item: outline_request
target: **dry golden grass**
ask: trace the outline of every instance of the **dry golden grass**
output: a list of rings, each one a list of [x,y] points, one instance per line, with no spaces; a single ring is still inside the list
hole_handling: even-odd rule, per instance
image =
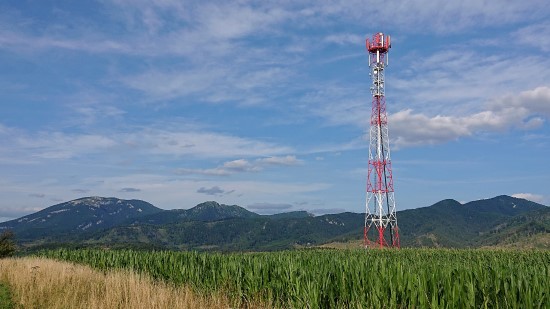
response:
[[[321,248],[343,249],[356,249],[363,248],[364,246],[364,242],[361,238],[360,240],[351,240],[347,242],[333,242],[324,244],[319,246]]]
[[[130,308],[134,309],[173,308],[230,308],[229,301],[225,296],[213,294],[206,297],[197,294],[187,287],[177,287],[126,271],[111,271],[104,273],[84,266],[40,258],[0,259],[0,281],[10,284],[14,302],[18,308],[38,308],[42,309],[53,308]],[[263,307],[258,305],[251,305],[248,307]]]

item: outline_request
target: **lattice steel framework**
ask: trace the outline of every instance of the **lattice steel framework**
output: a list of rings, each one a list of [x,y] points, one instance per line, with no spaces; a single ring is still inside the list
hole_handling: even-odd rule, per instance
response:
[[[399,234],[396,213],[396,205],[394,195],[394,188],[391,165],[387,115],[386,111],[384,70],[388,63],[388,52],[391,47],[390,36],[382,33],[377,33],[372,36],[372,41],[366,40],[366,45],[369,55],[370,75],[372,79],[371,91],[372,95],[372,108],[370,121],[369,142],[369,152],[366,207],[364,234],[364,244],[366,248],[373,247],[400,247]],[[372,234],[377,235],[371,241]]]

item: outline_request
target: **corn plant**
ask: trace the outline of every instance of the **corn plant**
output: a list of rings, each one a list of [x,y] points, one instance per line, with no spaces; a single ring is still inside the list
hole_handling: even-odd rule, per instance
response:
[[[234,307],[246,307],[250,302],[259,301],[281,308],[550,308],[550,251],[455,250],[449,249],[355,250],[304,250],[263,253],[211,253],[162,251],[158,252],[145,252],[126,250],[61,250],[40,252],[41,256],[84,264],[103,270],[116,269],[127,269],[149,275],[156,279],[179,284],[187,284],[202,293],[220,292],[228,294]]]

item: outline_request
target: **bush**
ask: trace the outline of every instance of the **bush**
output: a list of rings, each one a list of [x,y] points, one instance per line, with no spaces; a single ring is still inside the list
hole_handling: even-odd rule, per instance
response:
[[[16,246],[14,240],[14,236],[15,236],[13,232],[9,230],[7,230],[0,234],[0,258],[11,256],[15,253],[16,249]]]

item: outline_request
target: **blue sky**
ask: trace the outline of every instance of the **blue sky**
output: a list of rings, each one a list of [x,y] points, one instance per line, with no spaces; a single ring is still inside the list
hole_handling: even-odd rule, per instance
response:
[[[380,30],[393,36],[386,76],[386,93],[397,205],[398,210],[427,206],[449,197],[463,202],[506,194],[550,204],[550,151],[550,12],[545,1],[432,1],[425,0],[380,2],[376,1],[173,1],[117,0],[83,1],[7,1],[0,5],[0,219],[15,218],[57,203],[85,196],[107,196],[146,200],[161,208],[188,208],[207,200],[240,205],[262,214],[303,209],[319,214],[344,211],[364,212],[368,144],[365,138],[371,106],[365,39]]]

